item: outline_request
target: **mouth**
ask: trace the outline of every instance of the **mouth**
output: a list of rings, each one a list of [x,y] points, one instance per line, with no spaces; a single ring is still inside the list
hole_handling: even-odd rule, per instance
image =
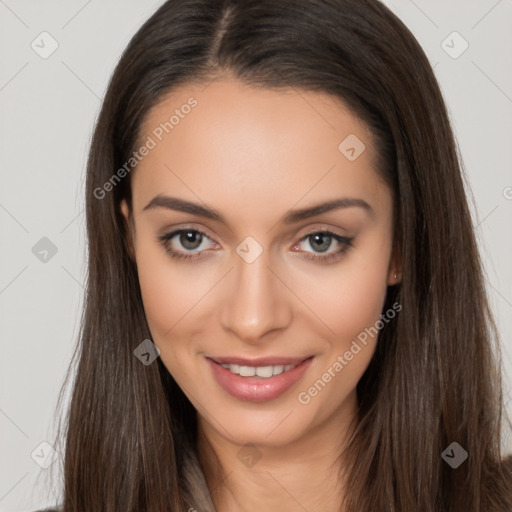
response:
[[[278,397],[299,380],[310,365],[315,356],[308,356],[296,358],[284,357],[271,357],[256,359],[218,357],[214,356],[206,358],[218,383],[231,395],[242,400],[258,402]]]

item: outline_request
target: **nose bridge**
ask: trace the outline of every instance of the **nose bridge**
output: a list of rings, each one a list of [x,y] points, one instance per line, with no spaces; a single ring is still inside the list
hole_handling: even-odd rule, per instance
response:
[[[234,332],[241,339],[247,342],[258,342],[267,332],[285,327],[291,318],[291,305],[287,299],[284,287],[268,267],[272,267],[270,252],[262,249],[259,243],[256,247],[253,241],[248,240],[247,244],[241,243],[237,249],[234,262],[235,269],[230,275],[229,284],[226,291],[226,297],[221,315],[221,321],[224,329]],[[255,252],[260,254],[253,260]]]

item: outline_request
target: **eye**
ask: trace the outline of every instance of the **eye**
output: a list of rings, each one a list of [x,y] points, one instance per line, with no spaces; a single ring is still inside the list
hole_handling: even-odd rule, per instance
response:
[[[328,231],[322,231],[318,231],[312,232],[303,237],[294,247],[299,247],[303,248],[303,244],[309,245],[318,254],[313,254],[307,251],[301,257],[308,260],[314,260],[326,263],[341,259],[347,250],[352,247],[353,237],[347,237]],[[330,252],[326,252],[333,246],[338,246],[338,249]]]
[[[352,246],[353,237],[347,237],[328,231],[322,231],[318,230],[305,235],[292,249],[300,246],[300,252],[304,253],[301,257],[308,260],[313,260],[326,263],[341,259],[346,251]],[[189,259],[188,260],[201,258],[208,248],[205,244],[206,240],[216,245],[214,241],[203,232],[192,228],[182,228],[160,236],[158,238],[160,242],[172,258],[179,259]],[[318,254],[313,254],[303,248],[303,244],[307,244]],[[327,252],[333,246],[338,246],[337,250]],[[176,245],[181,246],[181,250],[177,250]]]
[[[163,235],[158,237],[165,249],[173,258],[194,259],[200,258],[205,250],[204,242],[208,240],[213,241],[204,233],[198,230],[189,228],[184,228]],[[183,248],[183,251],[176,250],[172,245],[177,244]]]

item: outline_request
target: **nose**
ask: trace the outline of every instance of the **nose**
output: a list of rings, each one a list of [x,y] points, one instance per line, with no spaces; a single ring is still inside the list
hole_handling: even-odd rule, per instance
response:
[[[240,339],[248,343],[261,343],[268,339],[269,333],[286,329],[293,317],[292,302],[293,295],[283,283],[284,279],[280,277],[269,261],[268,251],[264,251],[255,261],[249,263],[235,254],[235,269],[230,273],[223,289],[225,299],[222,303],[221,316],[221,322],[223,329],[233,333]]]

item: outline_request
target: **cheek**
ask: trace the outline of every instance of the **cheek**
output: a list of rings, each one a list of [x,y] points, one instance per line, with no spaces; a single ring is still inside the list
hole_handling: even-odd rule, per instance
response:
[[[301,390],[308,396],[300,395],[306,399],[316,396],[324,387],[328,387],[328,391],[322,394],[323,398],[315,402],[314,410],[325,406],[326,401],[331,404],[340,403],[353,391],[368,365],[375,351],[382,314],[387,290],[388,258],[391,246],[383,241],[366,250],[363,255],[347,259],[345,263],[341,263],[336,271],[329,270],[329,280],[316,271],[307,282],[303,281],[301,292],[307,299],[307,304],[324,325],[329,329],[324,353],[313,375],[314,379],[305,385],[313,387]],[[299,403],[310,403],[300,400],[299,396]]]
[[[137,260],[139,280],[144,309],[151,334],[151,338],[160,350],[160,357],[164,365],[173,376],[179,379],[183,365],[183,360],[186,361],[186,348],[187,344],[181,345],[185,350],[180,350],[179,345],[171,343],[171,339],[176,337],[187,320],[187,313],[198,300],[197,293],[197,287],[186,279],[182,271],[180,274],[177,266],[173,266],[163,248],[141,248],[137,255]]]
[[[344,278],[338,287],[334,288],[335,282],[331,283],[331,292],[332,302],[326,305],[329,319],[335,332],[343,334],[345,338],[355,339],[364,329],[374,324],[381,314],[384,303],[386,291],[385,275],[375,269],[361,274],[354,274]]]
[[[378,321],[382,313],[386,291],[386,271],[377,265],[371,270],[361,273],[355,271],[348,275],[343,273],[323,285],[321,291],[317,286],[315,295],[310,292],[308,304],[329,328],[330,332],[325,349],[311,378],[304,383],[297,398],[299,404],[308,406],[303,409],[319,420],[344,403],[348,396],[354,396],[355,389],[370,362],[375,350],[378,337]]]
[[[200,337],[211,320],[211,312],[216,310],[214,304],[218,299],[215,288],[221,276],[206,265],[176,261],[166,252],[164,247],[147,236],[141,235],[137,241],[136,252],[138,275],[143,305],[152,340],[160,350],[161,360],[172,375],[179,381],[190,369],[197,348],[194,343],[195,337]]]
[[[174,328],[201,299],[207,291],[208,284],[201,277],[200,273],[191,273],[183,270],[184,266],[175,263],[163,247],[157,242],[141,237],[137,244],[136,253],[139,282],[146,316],[155,342],[159,344],[165,338],[172,336]]]
[[[318,318],[329,328],[331,339],[348,344],[367,328],[374,325],[381,315],[387,291],[387,273],[388,261],[385,249],[381,252],[359,260],[355,258],[345,263],[341,263],[335,271],[331,269],[313,272],[307,279],[302,280],[300,295],[306,298],[307,304]]]

